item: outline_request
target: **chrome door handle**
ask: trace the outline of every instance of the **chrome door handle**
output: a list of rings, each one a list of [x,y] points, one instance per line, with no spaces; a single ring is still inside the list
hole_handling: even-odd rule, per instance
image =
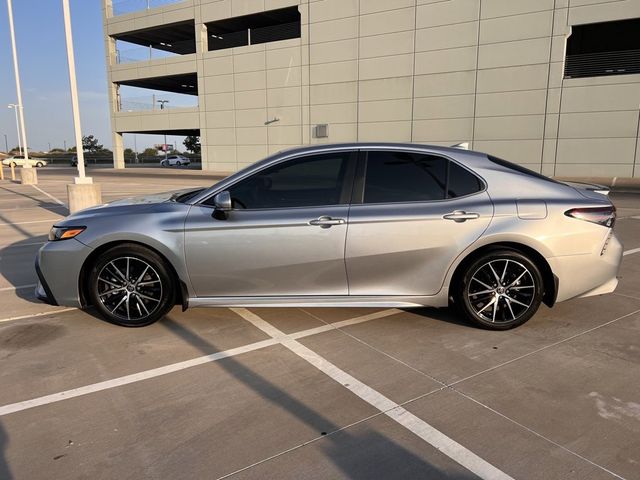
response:
[[[313,226],[321,226],[321,228],[328,228],[334,225],[338,225],[346,223],[344,219],[333,218],[329,216],[322,216],[317,219],[311,220],[308,223]]]
[[[456,222],[463,222],[467,220],[471,220],[479,218],[480,216],[478,213],[468,212],[458,210],[451,213],[443,215],[443,219],[452,220]]]

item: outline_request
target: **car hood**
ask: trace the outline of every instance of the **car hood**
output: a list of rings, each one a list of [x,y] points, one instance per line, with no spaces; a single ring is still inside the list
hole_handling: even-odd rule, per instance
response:
[[[177,198],[184,194],[201,190],[201,188],[190,188],[142,196],[130,197],[81,210],[67,217],[61,222],[55,224],[61,226],[75,224],[82,220],[86,220],[96,217],[102,217],[108,215],[118,215],[132,213],[136,212],[139,213],[155,205],[172,202]]]
[[[179,190],[164,192],[150,195],[130,197],[105,204],[97,208],[103,208],[113,206],[140,205],[147,204],[156,204],[174,200],[184,194],[199,190],[202,188],[188,188]]]

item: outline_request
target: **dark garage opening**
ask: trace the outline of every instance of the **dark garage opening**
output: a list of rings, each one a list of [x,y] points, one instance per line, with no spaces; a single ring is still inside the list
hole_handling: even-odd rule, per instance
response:
[[[565,69],[565,78],[573,78],[640,73],[640,18],[572,26],[571,34],[567,41]]]
[[[210,51],[283,40],[301,37],[301,19],[298,7],[289,7],[207,23],[208,35],[208,47]]]

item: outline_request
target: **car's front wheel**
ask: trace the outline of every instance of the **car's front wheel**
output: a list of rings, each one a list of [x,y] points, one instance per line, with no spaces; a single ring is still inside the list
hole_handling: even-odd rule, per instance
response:
[[[40,168],[44,166],[42,162],[37,162],[36,165],[37,168]]]
[[[158,254],[142,246],[135,244],[124,244],[115,247],[102,254],[93,265],[89,274],[88,294],[93,304],[106,320],[122,326],[135,327],[149,325],[164,316],[174,305],[174,281],[169,266]]]
[[[177,160],[179,161],[176,161],[176,166],[178,166],[178,167],[182,165],[181,161]]]
[[[463,274],[454,294],[455,303],[466,318],[477,325],[491,330],[506,330],[523,324],[535,314],[541,304],[544,291],[543,281],[539,269],[528,257],[516,251],[500,249],[488,252],[468,265]]]

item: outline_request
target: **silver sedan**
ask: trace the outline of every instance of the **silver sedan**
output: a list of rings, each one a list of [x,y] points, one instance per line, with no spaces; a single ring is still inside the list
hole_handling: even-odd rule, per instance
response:
[[[78,212],[57,223],[36,259],[39,298],[53,304],[86,308],[92,305],[107,320],[126,326],[143,326],[158,320],[172,307],[227,306],[385,307],[454,306],[464,318],[482,327],[501,330],[521,325],[534,315],[542,302],[549,305],[575,297],[609,293],[615,289],[623,248],[613,232],[615,209],[605,192],[596,186],[561,183],[490,155],[453,148],[407,144],[365,143],[315,146],[281,152],[227,178],[212,187],[123,200]]]

